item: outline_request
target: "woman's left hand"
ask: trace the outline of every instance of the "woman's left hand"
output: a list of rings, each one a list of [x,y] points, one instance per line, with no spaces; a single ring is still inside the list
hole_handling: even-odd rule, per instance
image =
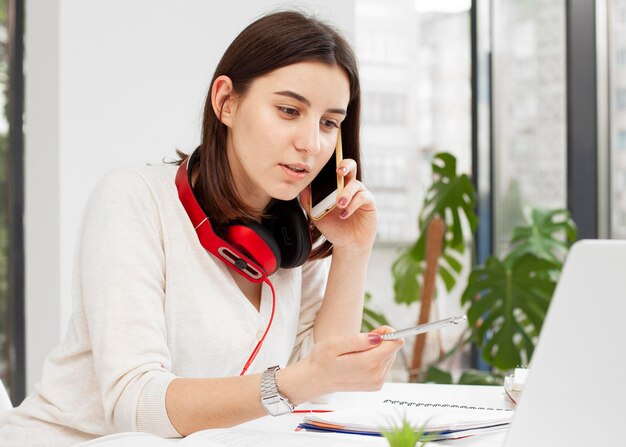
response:
[[[351,159],[343,159],[337,169],[337,174],[344,177],[344,187],[338,197],[337,207],[321,219],[312,221],[321,232],[327,240],[331,242],[336,249],[363,249],[370,250],[375,239],[377,226],[376,205],[372,194],[356,177],[357,166],[355,161]],[[300,193],[300,200],[305,209],[309,211],[310,193],[310,186]]]

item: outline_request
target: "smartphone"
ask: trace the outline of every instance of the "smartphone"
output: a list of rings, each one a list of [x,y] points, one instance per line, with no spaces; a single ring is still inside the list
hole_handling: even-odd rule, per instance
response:
[[[316,220],[320,219],[335,208],[337,203],[337,199],[343,188],[344,184],[344,177],[337,174],[337,168],[343,159],[342,150],[341,129],[339,129],[335,151],[335,157],[330,159],[320,172],[313,180],[310,185],[311,189],[310,214],[312,219]]]

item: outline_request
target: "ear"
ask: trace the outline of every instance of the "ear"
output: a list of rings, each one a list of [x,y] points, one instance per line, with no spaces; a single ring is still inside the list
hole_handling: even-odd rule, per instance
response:
[[[211,99],[213,110],[220,121],[227,126],[231,127],[234,114],[236,110],[236,103],[232,80],[228,76],[220,75],[213,83],[211,91]]]

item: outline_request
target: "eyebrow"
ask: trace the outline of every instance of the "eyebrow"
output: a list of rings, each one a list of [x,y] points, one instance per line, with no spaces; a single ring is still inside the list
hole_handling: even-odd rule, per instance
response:
[[[292,91],[287,90],[285,91],[281,91],[275,92],[275,94],[292,98],[304,104],[309,107],[311,106],[311,102],[306,98],[299,94]],[[347,113],[345,109],[337,108],[326,109],[326,112],[339,114],[346,115]]]

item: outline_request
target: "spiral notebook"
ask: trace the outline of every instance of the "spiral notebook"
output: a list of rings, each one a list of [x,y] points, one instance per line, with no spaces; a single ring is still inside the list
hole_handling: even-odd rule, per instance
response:
[[[512,418],[514,411],[508,408],[486,407],[434,402],[414,402],[385,399],[381,404],[371,405],[336,411],[331,413],[311,414],[306,416],[299,427],[309,431],[345,433],[379,436],[385,431],[390,431],[401,427],[405,419],[414,430],[422,429],[435,440],[454,439],[506,429]]]

